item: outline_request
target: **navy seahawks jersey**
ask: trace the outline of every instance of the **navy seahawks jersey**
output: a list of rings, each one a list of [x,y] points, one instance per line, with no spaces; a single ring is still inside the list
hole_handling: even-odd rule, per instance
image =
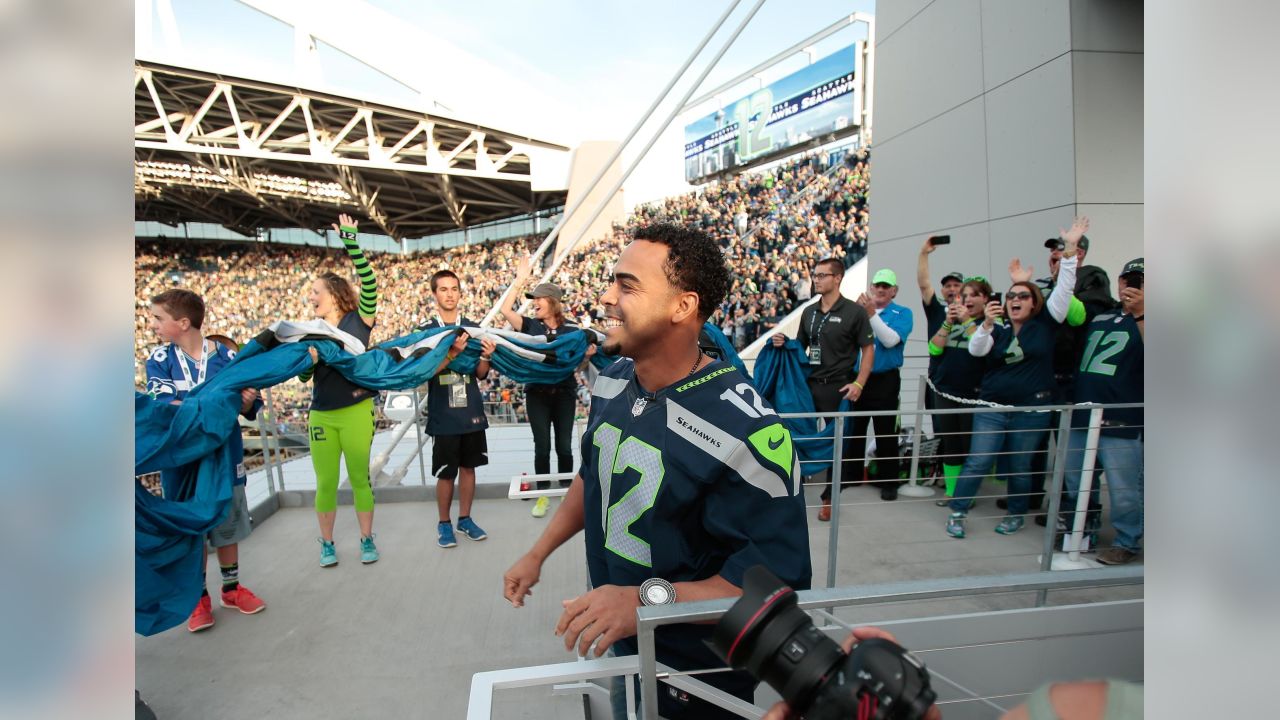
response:
[[[202,379],[199,361],[188,356],[176,344],[170,343],[154,348],[146,360],[147,393],[154,399],[167,402],[184,400],[191,389],[202,381],[213,377],[233,360],[237,353],[217,342],[206,339],[205,344],[210,354]],[[229,441],[236,466],[235,485],[245,485],[246,473],[243,463],[243,444],[241,435],[238,431],[231,434]],[[261,400],[257,400],[251,412],[254,416],[262,406]]]
[[[931,378],[938,390],[952,396],[968,399],[978,398],[978,392],[986,367],[986,359],[972,356],[967,349],[972,329],[977,321],[971,320],[953,328],[947,338],[944,353],[930,358],[938,360],[937,367],[931,370]]]
[[[1114,311],[1098,315],[1086,328],[1084,349],[1078,369],[1075,387],[1075,403],[1135,403],[1144,401],[1144,341],[1137,322],[1132,315]],[[1136,438],[1143,434],[1144,417],[1143,408],[1104,410],[1103,434],[1123,437]],[[1075,411],[1072,421],[1073,427],[1087,427],[1089,411],[1084,409]]]
[[[810,587],[811,573],[807,528],[796,455],[790,434],[777,415],[743,375],[725,362],[715,361],[696,374],[657,393],[648,393],[636,382],[633,361],[624,357],[603,370],[595,383],[580,472],[584,485],[586,554],[591,585],[637,586],[651,577],[675,582],[703,580],[718,575],[740,587],[747,568],[761,563],[797,590]],[[722,665],[701,640],[710,637],[711,625],[664,627],[657,636],[659,660],[678,669]],[[618,652],[635,652],[634,638],[618,643]]]
[[[430,379],[428,385],[428,415],[426,432],[432,436],[462,435],[487,429],[488,425],[483,406],[483,399],[474,375],[461,374],[447,369]],[[429,321],[420,326],[419,330],[445,326],[440,318],[434,317]],[[478,327],[472,320],[459,318],[458,325],[468,327]]]
[[[1025,322],[1016,334],[1010,325],[995,324],[992,333],[994,344],[987,357],[986,370],[981,382],[980,399],[1003,405],[1051,405],[1056,384],[1053,367],[1055,337],[1062,325],[1045,310]]]
[[[946,320],[946,306],[939,295],[935,292],[928,303],[923,304],[926,323],[927,338],[931,338],[935,335]],[[936,384],[936,372],[942,361],[943,355],[930,355],[927,373],[930,379],[934,379]]]

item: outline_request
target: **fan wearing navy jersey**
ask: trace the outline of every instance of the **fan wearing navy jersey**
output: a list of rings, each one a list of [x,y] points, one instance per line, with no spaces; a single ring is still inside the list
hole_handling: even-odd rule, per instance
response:
[[[930,277],[930,265],[929,256],[940,247],[933,244],[934,236],[930,236],[925,240],[918,257],[917,270],[917,282],[920,293],[925,316],[927,333],[931,339],[947,319],[948,309],[961,301],[960,294],[965,279],[963,274],[956,272],[949,272],[941,278],[939,285],[940,294],[936,292]],[[928,378],[933,379],[942,356],[931,354],[928,367]],[[929,391],[926,400],[931,410],[934,398],[933,393]]]
[[[188,290],[172,289],[151,298],[151,327],[163,344],[153,350],[146,361],[147,392],[153,399],[180,404],[191,390],[224,369],[235,356],[235,351],[214,340],[201,335],[206,306],[200,296]],[[245,490],[246,476],[243,460],[243,443],[239,431],[229,437],[233,457],[237,459],[232,485],[232,498],[227,518],[207,536],[208,541],[215,549],[222,577],[221,606],[254,615],[265,608],[265,603],[239,582],[238,543],[249,536],[251,526]],[[206,586],[188,621],[188,630],[194,632],[213,627],[212,602]],[[189,468],[180,468],[162,473],[162,484],[169,499],[181,501],[183,492],[191,492],[184,481],[190,477]],[[241,415],[253,420],[262,406],[256,389],[242,389]]]
[[[1139,403],[1144,401],[1144,258],[1138,258],[1125,265],[1119,278],[1121,309],[1099,314],[1086,328],[1085,345],[1076,376],[1075,403]],[[1144,471],[1143,461],[1144,413],[1142,408],[1105,409],[1097,448],[1096,467],[1106,471],[1110,504],[1110,515],[1115,534],[1113,545],[1100,553],[1097,559],[1104,564],[1124,564],[1132,561],[1140,552],[1143,533]],[[1069,435],[1065,477],[1070,511],[1074,510],[1079,489],[1090,412],[1087,407],[1074,411]],[[1094,482],[1090,505],[1092,514],[1100,511],[1095,500],[1098,486]]]
[[[583,530],[592,591],[566,601],[555,632],[580,654],[636,653],[636,609],[641,605],[738,597],[745,569],[762,563],[795,589],[810,587],[811,567],[796,455],[787,429],[742,374],[726,363],[703,356],[697,344],[701,325],[723,298],[729,280],[720,249],[707,234],[667,223],[638,228],[615,265],[611,284],[600,300],[604,308],[604,353],[623,357],[603,371],[595,383],[582,464],[565,498],[537,543],[504,575],[504,596],[518,608],[538,581],[543,562],[556,548]],[[682,671],[724,665],[702,641],[710,637],[712,625],[668,625],[656,633],[656,660]],[[667,718],[725,718],[737,716],[660,685],[658,713]],[[756,682],[742,672],[704,675],[705,682],[750,701]],[[615,683],[615,713],[624,712],[622,687]]]
[[[948,305],[942,322],[927,341],[930,360],[938,362],[930,372],[930,382],[937,391],[934,395],[935,409],[959,409],[972,405],[963,401],[977,400],[986,362],[985,358],[973,356],[968,350],[969,341],[983,319],[985,308],[992,295],[991,287],[985,279],[971,278],[963,283],[958,302]],[[946,498],[952,498],[969,449],[974,416],[970,413],[940,413],[933,416],[934,434],[940,438],[940,454],[942,458]],[[938,501],[938,505],[947,505],[948,499]]]
[[[337,490],[344,457],[360,532],[361,562],[367,564],[376,562],[380,556],[373,539],[374,498],[369,480],[369,458],[374,429],[374,403],[375,391],[355,385],[338,372],[321,363],[314,367],[314,390],[308,418],[311,458],[316,477],[315,505],[321,537],[320,567],[330,567],[339,563],[333,536],[337,508]],[[343,213],[333,228],[337,231],[360,279],[359,297],[346,278],[332,272],[325,272],[311,284],[309,298],[316,316],[368,345],[377,312],[377,284],[375,275],[357,242],[356,220]],[[301,379],[305,382],[312,374],[305,372]],[[318,353],[311,349],[314,362]]]
[[[465,350],[469,335],[459,331],[445,358],[428,384],[428,410],[427,433],[433,438],[432,473],[437,477],[436,494],[439,516],[437,529],[438,545],[443,548],[456,547],[456,541],[450,514],[455,481],[459,490],[459,507],[458,530],[471,540],[485,540],[487,535],[470,516],[475,490],[476,468],[488,463],[486,433],[488,425],[477,381],[489,375],[492,343],[486,344],[473,376],[447,370],[448,363]],[[476,323],[460,315],[458,308],[461,292],[459,277],[446,268],[431,275],[430,285],[436,304],[437,313],[419,329],[448,326],[477,327]]]
[[[965,518],[984,477],[989,473],[994,456],[998,475],[1007,479],[1008,511],[994,531],[1009,536],[1024,527],[1031,489],[1030,471],[1033,453],[1049,425],[1048,413],[1017,411],[1016,406],[1052,405],[1055,383],[1053,361],[1055,335],[1067,320],[1073,295],[1077,233],[1064,233],[1065,247],[1059,271],[1060,282],[1046,301],[1031,281],[1032,268],[1013,258],[1009,267],[1013,285],[1005,296],[1005,307],[993,301],[985,308],[985,319],[969,339],[968,348],[971,355],[987,358],[987,368],[982,378],[979,399],[993,406],[1011,406],[1011,411],[981,413],[974,417],[972,442],[954,492],[946,532],[953,538],[965,538]],[[1009,325],[995,323],[1006,316]]]

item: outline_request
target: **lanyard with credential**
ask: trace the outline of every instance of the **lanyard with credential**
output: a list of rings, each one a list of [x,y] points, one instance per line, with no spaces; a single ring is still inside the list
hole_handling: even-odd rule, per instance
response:
[[[186,361],[187,354],[179,348],[177,353],[180,368],[186,381],[188,390],[192,389],[205,381],[209,356],[208,344],[208,340],[202,340],[202,354],[200,359],[197,363],[197,380],[193,385],[192,380],[192,375]]]
[[[817,342],[827,320],[834,309],[834,307],[823,314],[822,321],[818,326],[816,334],[814,330],[813,325],[817,318],[818,313],[816,307],[814,313],[811,317],[809,335],[813,342]]]

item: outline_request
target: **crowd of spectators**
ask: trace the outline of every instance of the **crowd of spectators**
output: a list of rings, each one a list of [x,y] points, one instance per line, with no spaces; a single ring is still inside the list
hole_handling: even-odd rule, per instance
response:
[[[714,319],[740,349],[812,295],[811,265],[821,257],[834,256],[850,265],[866,253],[869,158],[864,153],[846,156],[803,156],[766,170],[740,174],[694,192],[640,207],[610,235],[570,255],[551,279],[565,289],[565,312],[572,321],[588,325],[630,228],[657,220],[677,221],[703,229],[722,242],[733,277],[732,289]],[[322,272],[350,273],[349,261],[334,240],[332,247],[244,242],[207,242],[184,240],[138,240],[135,249],[135,379],[141,387],[145,355],[156,342],[148,328],[149,298],[170,287],[185,287],[206,299],[206,332],[223,334],[243,343],[277,319],[312,319],[306,296],[309,283]],[[430,317],[431,305],[426,278],[444,266],[459,274],[465,289],[459,310],[476,321],[485,316],[514,277],[518,258],[536,248],[543,236],[525,237],[411,254],[367,252],[379,281],[378,321],[371,342],[403,335]],[[304,425],[311,387],[294,380],[272,389],[276,426]],[[482,387],[490,413],[523,422],[523,389],[495,373]]]

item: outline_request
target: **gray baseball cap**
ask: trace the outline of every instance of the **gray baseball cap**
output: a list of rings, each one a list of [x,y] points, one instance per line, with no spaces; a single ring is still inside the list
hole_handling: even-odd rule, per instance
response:
[[[559,301],[563,299],[563,292],[560,287],[552,283],[540,283],[530,292],[526,293],[526,297],[530,299],[548,297],[553,298]]]

